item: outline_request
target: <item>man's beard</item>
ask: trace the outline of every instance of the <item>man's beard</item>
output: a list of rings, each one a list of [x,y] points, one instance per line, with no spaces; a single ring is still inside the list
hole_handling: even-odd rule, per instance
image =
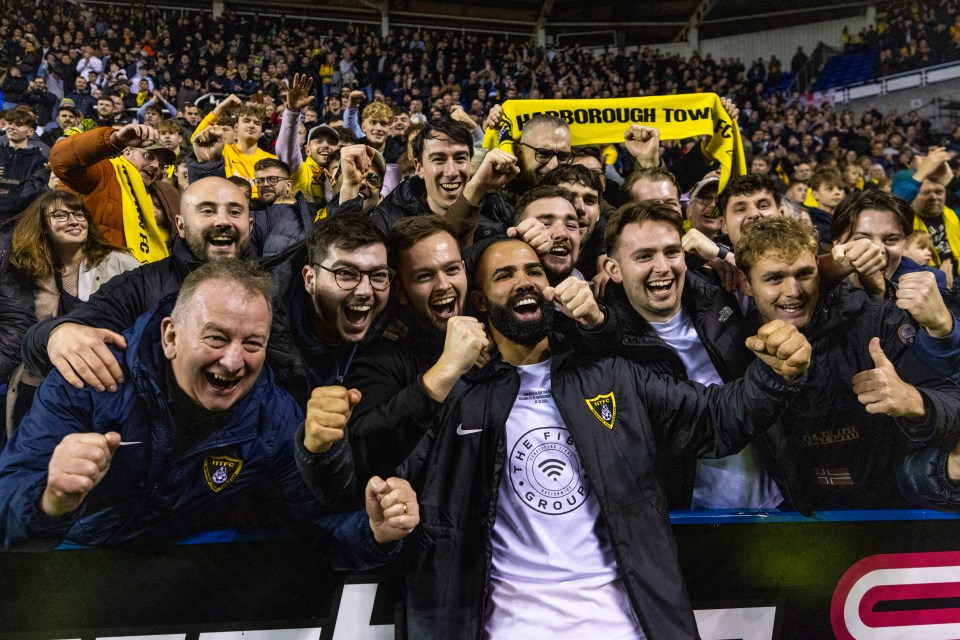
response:
[[[184,239],[187,246],[196,257],[205,262],[211,259],[209,254],[209,250],[213,245],[208,241],[212,237],[223,235],[228,236],[232,239],[235,245],[235,258],[242,259],[249,241],[241,238],[241,234],[233,227],[215,227],[202,234],[198,233],[186,233]]]
[[[552,326],[553,322],[553,312],[550,304],[538,290],[517,292],[510,297],[506,305],[497,305],[487,300],[487,313],[490,324],[507,339],[517,344],[528,347],[534,346],[544,338]],[[521,297],[531,296],[536,297],[541,313],[537,320],[527,321],[520,321],[512,310]]]

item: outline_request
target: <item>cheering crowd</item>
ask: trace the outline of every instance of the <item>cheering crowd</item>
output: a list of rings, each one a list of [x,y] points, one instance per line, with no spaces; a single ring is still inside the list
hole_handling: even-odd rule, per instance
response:
[[[317,38],[309,55],[297,56],[301,27],[245,38],[250,23],[172,21],[140,35],[137,19],[120,29],[108,8],[71,13],[55,5],[48,43],[40,42],[27,17],[3,20],[7,69],[0,183],[0,381],[6,382],[5,445],[0,456],[0,546],[12,550],[49,550],[65,542],[97,546],[161,543],[217,527],[276,527],[300,534],[337,568],[360,569],[401,560],[406,582],[406,633],[410,638],[576,636],[601,629],[618,638],[697,636],[669,524],[669,509],[791,511],[960,507],[960,330],[956,326],[960,126],[941,137],[917,116],[789,106],[779,94],[743,94],[739,75],[718,80],[724,117],[740,124],[748,162],[722,173],[709,135],[664,142],[653,123],[624,124],[622,143],[572,146],[570,120],[539,112],[515,127],[502,101],[541,97],[645,96],[690,85],[667,74],[651,51],[628,60],[623,94],[594,73],[619,67],[619,56],[587,64],[574,51],[546,52],[465,38],[463,59],[443,56],[449,41],[410,32],[389,46],[358,30]],[[405,82],[425,58],[454,77],[441,86]],[[365,81],[377,55],[397,61],[393,87]],[[27,87],[12,101],[9,81],[22,77]]]

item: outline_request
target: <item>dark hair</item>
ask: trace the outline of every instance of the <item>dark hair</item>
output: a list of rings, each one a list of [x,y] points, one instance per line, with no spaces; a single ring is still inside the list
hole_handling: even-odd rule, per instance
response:
[[[605,161],[601,147],[596,145],[585,145],[572,148],[572,151],[574,159],[582,157],[589,157],[597,160],[603,167]]]
[[[605,247],[607,255],[612,255],[617,249],[622,232],[627,225],[634,223],[641,224],[646,221],[660,221],[668,223],[675,227],[679,235],[683,236],[683,220],[679,213],[671,206],[655,201],[643,201],[639,203],[629,203],[620,207],[612,214],[607,223],[604,236]]]
[[[322,219],[312,227],[307,236],[307,244],[309,261],[310,265],[317,265],[325,259],[330,249],[334,247],[349,251],[373,244],[387,244],[387,238],[381,229],[367,217],[359,216],[335,216]]]
[[[523,215],[527,207],[532,203],[541,199],[560,198],[570,202],[575,208],[575,196],[567,189],[562,187],[551,185],[542,185],[529,190],[520,197],[515,205],[513,219],[513,224],[516,225],[523,219]]]
[[[268,312],[272,317],[272,305],[273,283],[270,275],[262,270],[256,262],[239,260],[234,258],[225,258],[206,262],[191,272],[182,283],[171,317],[176,321],[181,321],[184,307],[189,304],[200,285],[208,281],[225,280],[231,283],[230,291],[235,293],[238,289],[251,296],[261,295],[267,304]]]
[[[847,195],[839,202],[834,211],[831,222],[831,235],[833,239],[837,240],[852,231],[856,227],[859,216],[865,210],[872,209],[891,212],[895,215],[904,235],[908,235],[913,231],[914,219],[914,211],[908,203],[900,198],[884,191],[876,190],[868,190]]]
[[[720,217],[725,215],[727,205],[731,197],[739,195],[747,195],[763,191],[769,192],[774,199],[776,206],[780,207],[781,195],[777,185],[773,178],[767,175],[753,174],[749,174],[730,179],[726,186],[718,195],[717,205]]]
[[[573,164],[560,164],[544,176],[541,184],[549,186],[558,186],[564,183],[571,184],[579,184],[597,192],[598,198],[602,193],[603,189],[602,182],[600,175],[593,171],[581,165]]]
[[[472,132],[463,124],[448,118],[430,120],[418,133],[414,139],[411,146],[415,159],[422,162],[425,143],[426,139],[436,139],[443,135],[449,138],[454,142],[468,147],[470,158],[474,156]]]
[[[438,233],[447,233],[456,240],[456,234],[454,228],[444,217],[434,214],[425,214],[405,217],[396,222],[389,232],[389,246],[390,264],[395,267],[399,264],[399,255],[401,251],[409,249],[419,242]]]
[[[241,188],[251,188],[251,181],[243,177],[238,175],[234,175],[226,179]]]
[[[263,158],[255,163],[254,167],[254,171],[261,171],[273,168],[278,168],[284,172],[289,178],[291,172],[288,164],[276,158]]]
[[[652,182],[668,181],[675,187],[678,199],[682,192],[679,183],[673,173],[661,167],[644,167],[636,170],[629,175],[621,186],[620,191],[621,202],[629,202],[631,199],[631,192],[634,185],[641,180],[646,180]]]

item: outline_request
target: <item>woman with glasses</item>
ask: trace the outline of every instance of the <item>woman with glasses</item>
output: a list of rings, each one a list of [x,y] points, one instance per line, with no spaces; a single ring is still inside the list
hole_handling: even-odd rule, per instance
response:
[[[78,195],[61,191],[49,191],[39,196],[19,217],[11,233],[0,237],[0,308],[14,310],[12,318],[0,317],[0,382],[10,379],[7,400],[7,431],[11,432],[29,407],[35,389],[42,378],[34,372],[24,371],[20,364],[21,343],[26,330],[34,323],[69,312],[78,302],[84,301],[115,275],[140,266],[128,252],[118,250],[107,242],[96,226],[90,224],[89,215]]]

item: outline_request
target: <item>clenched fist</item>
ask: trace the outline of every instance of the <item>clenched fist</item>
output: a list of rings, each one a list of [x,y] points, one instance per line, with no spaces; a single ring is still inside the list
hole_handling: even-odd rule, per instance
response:
[[[746,346],[779,375],[785,379],[790,380],[804,372],[809,366],[812,353],[811,347],[805,336],[794,326],[779,320],[773,320],[760,327],[756,335],[746,339]]]
[[[113,455],[121,441],[120,433],[110,432],[106,434],[94,433],[73,433],[66,436],[55,448],[48,467],[47,485],[41,499],[41,507],[46,516],[59,517],[72,512],[79,508],[84,499],[101,481],[108,471]]]
[[[343,439],[345,427],[350,418],[352,411],[361,399],[361,391],[340,386],[327,386],[314,389],[307,404],[304,433],[304,445],[311,453],[320,453],[328,451],[335,443]]]

